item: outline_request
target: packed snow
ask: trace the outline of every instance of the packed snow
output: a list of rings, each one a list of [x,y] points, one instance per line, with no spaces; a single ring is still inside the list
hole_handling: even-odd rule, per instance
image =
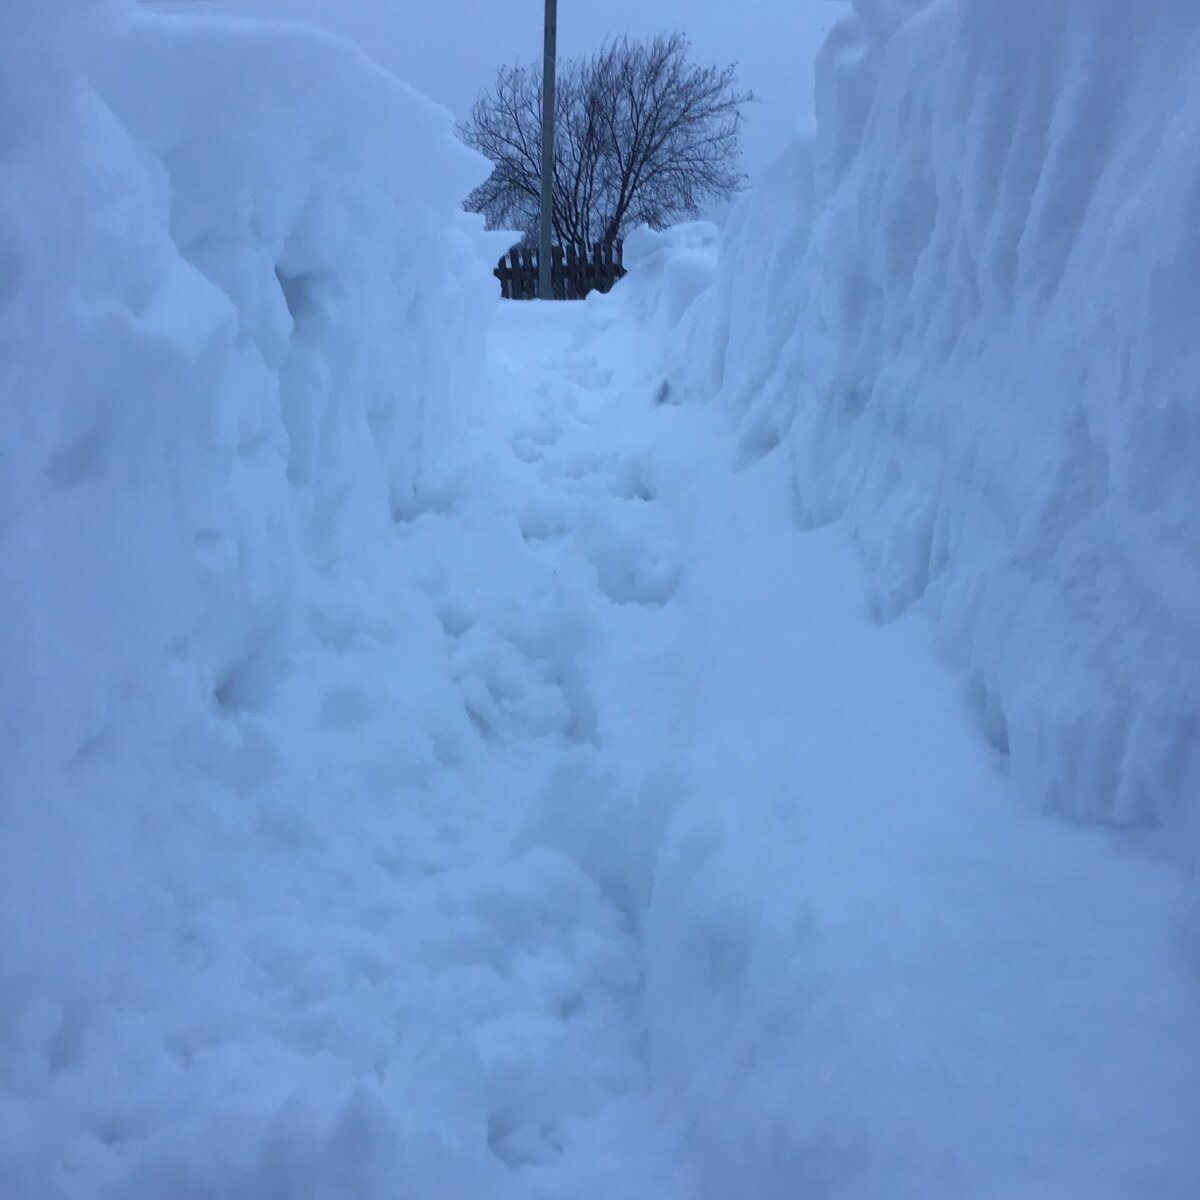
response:
[[[582,304],[499,304],[488,266],[503,244],[458,209],[487,166],[454,140],[450,117],[334,37],[295,27],[137,12],[100,0],[9,0],[0,16],[0,903],[0,1196],[17,1200],[797,1200],[1193,1199],[1200,1191],[1200,922],[1194,900],[1200,747],[1197,274],[1200,18],[1181,0],[1008,5],[861,1],[822,53],[816,138],[792,145],[722,233],[704,223],[629,238],[625,281]]]

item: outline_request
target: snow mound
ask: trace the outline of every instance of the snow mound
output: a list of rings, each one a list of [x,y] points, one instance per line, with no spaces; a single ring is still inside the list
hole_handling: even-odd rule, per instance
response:
[[[417,817],[396,834],[393,789],[446,800],[434,753],[458,753],[471,728],[446,672],[443,632],[429,607],[395,581],[397,527],[436,501],[426,475],[453,423],[477,401],[492,290],[490,238],[458,206],[488,165],[454,140],[451,116],[378,70],[350,45],[296,28],[155,17],[88,0],[15,0],[0,11],[0,674],[0,1191],[13,1198],[396,1195],[417,1179],[430,1195],[503,1194],[483,1155],[459,1152],[449,1119],[395,1104],[396,1076],[382,1078],[406,1002],[388,970],[419,952],[395,947],[388,886],[418,853]],[[297,676],[294,701],[272,710],[283,672]]]
[[[453,140],[449,116],[373,67],[350,46],[301,30],[125,16],[94,5],[7,6],[4,18],[4,138],[0,180],[0,319],[6,435],[0,451],[0,662],[0,735],[9,791],[22,793],[102,739],[125,699],[162,688],[149,707],[166,730],[187,720],[175,707],[237,691],[274,637],[284,637],[294,580],[379,538],[411,501],[423,454],[475,387],[482,352],[487,281],[457,203],[481,173],[481,161]]]
[[[1134,7],[1117,0],[861,3],[833,31],[818,62],[817,133],[792,145],[730,219],[715,286],[692,308],[683,373],[694,390],[719,392],[739,415],[739,458],[749,463],[783,443],[793,460],[795,514],[809,527],[844,518],[871,568],[873,611],[886,621],[918,601],[937,617],[951,655],[969,669],[971,699],[994,746],[1008,758],[1023,790],[1078,821],[1160,829],[1191,857],[1200,827],[1200,234],[1200,10],[1183,0]]]

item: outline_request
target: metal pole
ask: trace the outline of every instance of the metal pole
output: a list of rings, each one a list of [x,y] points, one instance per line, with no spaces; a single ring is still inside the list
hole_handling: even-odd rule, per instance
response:
[[[552,266],[554,146],[557,19],[557,0],[545,0],[542,142],[542,159],[539,257],[539,296],[543,299],[553,299]]]

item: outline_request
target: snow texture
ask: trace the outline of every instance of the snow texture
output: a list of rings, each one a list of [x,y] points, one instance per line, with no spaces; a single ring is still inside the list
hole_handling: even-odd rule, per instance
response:
[[[5,162],[6,394],[12,398],[2,473],[4,546],[29,608],[8,594],[6,659],[30,675],[4,694],[7,761],[65,763],[102,734],[117,693],[170,671],[195,669],[204,692],[231,690],[274,633],[283,635],[293,578],[388,526],[391,513],[410,503],[422,446],[450,417],[444,397],[462,392],[481,357],[482,289],[466,233],[452,227],[452,206],[480,166],[451,140],[446,116],[373,71],[348,48],[313,37],[147,20],[110,22],[95,16],[73,39],[88,42],[86,78],[61,50],[55,97],[44,106],[13,100],[12,114],[44,128],[22,141],[19,122]],[[50,49],[5,38],[15,57],[46,59]],[[32,15],[17,32],[46,39],[45,22]],[[418,195],[409,163],[431,160]],[[323,78],[328,94],[314,94],[312,76]],[[34,683],[59,679],[51,694]]]
[[[697,307],[684,370],[699,392],[717,390],[740,415],[740,450],[746,462],[782,443],[793,464],[795,513],[811,527],[843,517],[853,529],[868,565],[875,613],[887,621],[917,601],[937,616],[949,654],[967,669],[981,724],[1025,791],[1073,820],[1159,829],[1171,853],[1194,862],[1200,842],[1200,142],[1200,9],[1188,0],[1060,0],[860,2],[832,33],[819,58],[816,137],[796,141],[730,219],[715,288]]]
[[[449,428],[480,395],[493,240],[457,211],[487,165],[453,138],[451,116],[376,69],[355,49],[316,32],[152,17],[97,2],[15,0],[0,12],[0,1195],[40,1197],[392,1194],[409,1166],[368,1079],[383,1031],[399,1024],[405,999],[368,999],[335,1014],[321,1010],[330,995],[371,987],[390,951],[386,938],[341,891],[367,864],[348,851],[384,785],[339,788],[340,752],[327,751],[302,717],[318,712],[332,729],[362,722],[374,693],[400,692],[393,758],[396,787],[424,791],[438,720],[450,755],[465,719],[425,626],[370,573],[395,547],[396,521],[411,518],[423,504],[423,472]],[[319,646],[346,643],[343,660],[349,679],[302,678]],[[284,670],[296,671],[295,712],[262,715]],[[371,845],[370,870],[403,872],[405,855],[386,844]],[[345,665],[379,639],[379,675],[360,676]]]
[[[166,684],[150,706],[168,729],[179,697],[234,693],[286,630],[293,581],[315,565],[352,552],[357,541],[376,539],[412,498],[422,447],[454,417],[446,398],[468,392],[482,355],[484,287],[470,241],[452,210],[482,164],[452,140],[448,116],[378,72],[350,48],[308,33],[115,17],[94,7],[69,4],[58,26],[31,5],[6,10],[7,97],[3,208],[5,389],[9,424],[0,462],[0,518],[8,580],[4,601],[4,757],[16,778],[74,760],[105,734],[122,694]],[[428,160],[418,187],[410,164]]]
[[[1182,5],[1010,4],[1003,19],[981,3],[861,4],[824,53],[817,140],[792,146],[725,236],[703,223],[629,239],[627,279],[584,304],[496,304],[488,266],[499,247],[457,208],[487,166],[453,140],[450,118],[338,41],[297,28],[156,16],[102,0],[7,0],[0,14],[0,951],[0,1196],[17,1200],[932,1200],[1193,1200],[1200,1188],[1200,942],[1186,857],[1196,778],[1195,207],[1195,17]],[[1030,796],[1094,823],[1158,825],[1176,861],[1126,833],[1046,817]],[[972,681],[937,657],[931,618]]]
[[[795,465],[767,424],[752,430],[740,409],[702,403],[678,363],[695,355],[718,266],[716,230],[696,226],[630,239],[631,274],[597,311],[588,349],[610,363],[622,427],[645,426],[660,506],[673,514],[684,569],[676,597],[685,614],[688,720],[680,750],[684,783],[658,851],[642,949],[654,1099],[677,1121],[675,1151],[689,1167],[687,1197],[874,1200],[886,1197],[1190,1197],[1200,1182],[1200,1035],[1193,874],[1134,848],[1127,833],[1089,829],[1040,814],[1030,791],[983,736],[960,674],[937,660],[928,610],[915,609],[880,623],[845,520],[816,528],[794,507]],[[663,424],[657,429],[636,410],[649,402]]]

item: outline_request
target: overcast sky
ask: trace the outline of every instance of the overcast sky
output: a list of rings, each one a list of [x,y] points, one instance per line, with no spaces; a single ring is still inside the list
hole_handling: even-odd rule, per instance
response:
[[[560,55],[587,52],[611,35],[647,36],[659,32],[683,31],[691,38],[695,60],[706,63],[738,62],[738,83],[753,90],[761,101],[748,109],[743,168],[752,176],[812,114],[812,62],[821,38],[843,8],[833,0],[558,0]],[[540,61],[544,0],[209,0],[205,8],[288,17],[317,22],[359,41],[373,56],[401,77],[462,117],[501,63]]]

